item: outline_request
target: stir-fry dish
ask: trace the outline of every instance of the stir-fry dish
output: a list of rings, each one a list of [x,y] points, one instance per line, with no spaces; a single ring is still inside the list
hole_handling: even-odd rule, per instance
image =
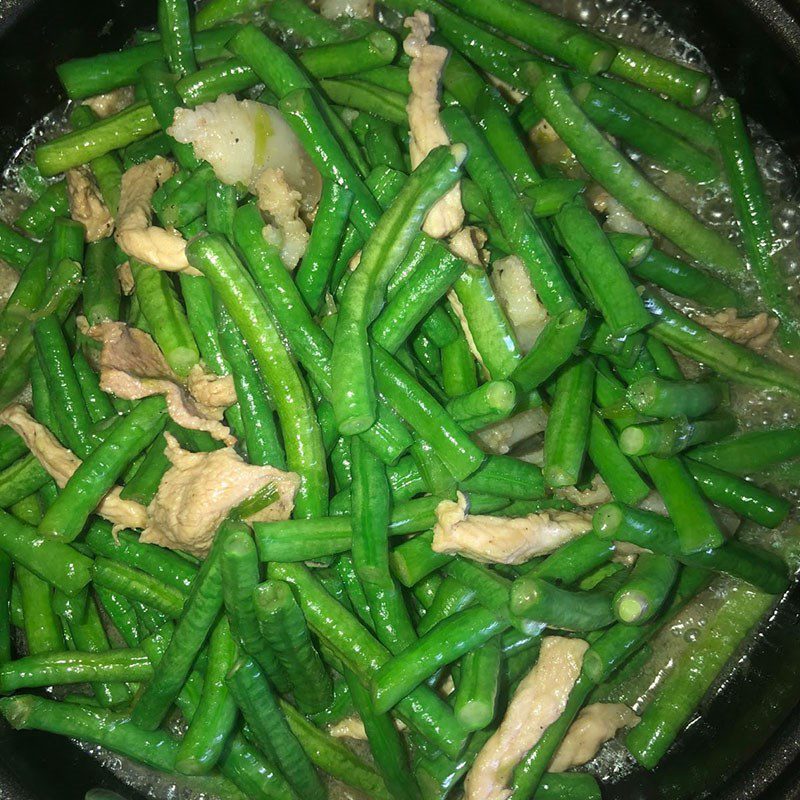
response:
[[[719,97],[705,71],[652,54],[523,0],[394,0],[308,5],[302,0],[159,0],[157,28],[137,31],[124,50],[64,62],[57,70],[68,100],[64,116],[18,158],[12,175],[17,207],[0,226],[0,259],[12,285],[0,316],[0,713],[13,727],[59,733],[207,798],[425,800],[587,800],[601,797],[598,762],[613,739],[617,759],[654,769],[778,603],[798,562],[791,521],[800,429],[789,427],[800,398],[800,309],[780,247],[762,162],[736,99]],[[728,211],[714,215],[700,201],[711,196]]]

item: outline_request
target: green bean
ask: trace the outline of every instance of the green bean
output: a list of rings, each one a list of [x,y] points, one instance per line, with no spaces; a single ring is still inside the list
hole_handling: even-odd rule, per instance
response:
[[[455,257],[440,245],[436,243],[424,257],[408,279],[393,294],[371,327],[371,333],[376,342],[390,353],[394,353],[424,319],[452,285],[469,266],[464,261]]]
[[[626,744],[635,759],[649,769],[655,767],[691,716],[701,700],[749,631],[763,616],[774,600],[770,595],[740,587],[729,594],[717,613],[704,628],[697,640],[681,654],[675,667],[662,682],[655,697],[644,711],[640,723],[626,736]]]
[[[477,388],[477,381],[475,365],[468,343],[462,332],[451,344],[442,347],[442,385],[446,395],[452,399],[472,391]]]
[[[456,0],[454,6],[469,16],[482,21],[529,45],[534,49],[573,66],[580,72],[589,75],[606,71],[610,68],[617,52],[615,46],[602,40],[583,28],[563,18],[516,0],[505,0],[501,3],[493,3],[482,0],[477,3],[468,3],[464,0]]]
[[[432,532],[426,532],[410,539],[394,548],[390,554],[390,561],[392,572],[405,587],[412,587],[429,575],[437,571],[451,560],[452,556],[434,552],[431,547],[433,536]]]
[[[261,373],[273,396],[283,435],[288,467],[299,473],[303,481],[295,506],[298,515],[315,514],[327,504],[327,478],[324,449],[319,425],[315,418],[309,392],[299,372],[292,362],[275,325],[256,287],[229,244],[217,235],[210,235],[193,240],[186,251],[191,264],[204,272],[248,343]]]
[[[634,333],[650,324],[650,317],[619,259],[596,219],[587,209],[583,200],[577,200],[565,205],[555,217],[556,228],[565,247],[587,285],[591,296],[599,308],[613,335],[620,338]]]
[[[13,580],[12,575],[12,562],[9,556],[4,552],[0,552],[0,667],[12,659],[12,628],[13,622],[11,609]]]
[[[65,609],[66,613],[63,617],[64,624],[71,637],[74,650],[94,655],[100,662],[112,658],[111,652],[126,652],[132,655],[130,651],[112,651],[94,599],[79,596],[65,597]],[[133,681],[150,678],[152,671],[149,667],[149,660],[142,654],[143,662],[148,668],[140,679],[134,676],[117,678],[112,674],[101,675],[91,680],[91,687],[99,704],[104,707],[115,707],[129,704],[131,693],[123,681]],[[94,662],[89,655],[87,663]]]
[[[644,553],[638,556],[634,568],[625,583],[614,596],[613,603],[614,613],[618,621],[628,624],[641,624],[647,622],[660,611],[665,604],[678,576],[679,567],[676,561],[666,556],[654,553]]]
[[[75,100],[99,94],[136,83],[139,78],[139,69],[146,64],[164,58],[161,41],[154,41],[147,44],[127,48],[121,51],[102,54],[86,58],[74,59],[61,63],[57,68],[57,72],[69,98]],[[227,42],[236,30],[237,25],[219,26],[214,30],[203,32],[195,36],[195,54],[199,62],[216,60],[225,55]]]
[[[410,15],[418,8],[429,12],[437,21],[437,28],[455,49],[481,69],[494,75],[519,89],[523,88],[518,76],[519,64],[534,58],[529,52],[477,26],[434,0],[418,0],[416,5],[410,0],[391,0],[389,6]],[[447,79],[448,89],[458,91],[457,81],[465,76],[461,58],[452,77]],[[466,107],[471,106],[472,90],[467,86],[459,102]]]
[[[32,330],[29,326],[22,326],[7,344],[6,350],[0,365],[0,407],[4,407],[13,400],[24,387],[28,381],[31,363],[34,359],[35,353]],[[81,282],[81,272],[80,265],[70,260],[66,259],[57,264],[51,275],[43,300],[37,311],[37,317],[52,314],[60,321],[65,320],[80,296]]]
[[[510,624],[498,618],[494,612],[484,608],[463,610],[447,618],[405,650],[382,666],[373,680],[373,700],[376,711],[381,712],[388,711],[439,668],[458,659],[465,654],[483,645]]]
[[[252,206],[246,206],[237,213],[235,224],[237,243],[244,253],[251,274],[262,290],[262,294],[290,342],[292,350],[326,399],[332,396],[330,365],[331,347],[330,340],[314,321],[273,246],[265,242],[262,232],[263,226],[260,215]],[[393,463],[411,443],[411,438],[396,415],[382,403],[377,424],[363,435],[370,446],[388,463]],[[270,291],[267,287],[280,286],[280,292]]]
[[[6,225],[0,222],[0,258],[16,269],[23,271],[30,262],[36,250],[36,245]]]
[[[419,800],[421,794],[415,778],[409,770],[408,757],[404,743],[390,715],[386,712],[382,713],[374,707],[369,691],[363,687],[358,678],[349,671],[345,675],[357,711],[364,724],[371,752],[387,788],[397,800]]]
[[[238,205],[237,188],[215,179],[209,182],[207,186],[206,215],[209,232],[223,234],[230,240],[233,236],[233,223],[234,215]]]
[[[456,421],[462,422],[471,418],[496,413],[502,418],[510,415],[516,404],[516,392],[514,384],[509,381],[489,381],[473,391],[449,401],[446,408]]]
[[[157,5],[158,27],[161,37],[161,42],[164,54],[172,72],[180,75],[195,71],[197,67],[192,40],[192,27],[188,0],[159,0]]]
[[[81,351],[76,351],[72,358],[73,368],[77,378],[84,401],[89,412],[90,418],[93,424],[98,424],[115,416],[116,411],[108,395],[101,389],[98,375],[92,368]]]
[[[241,333],[223,305],[215,299],[214,310],[222,352],[230,365],[239,404],[243,411],[244,438],[249,463],[261,465],[269,464],[285,470],[286,460],[279,440],[270,399],[251,353],[242,339]]]
[[[744,248],[764,303],[780,321],[779,336],[784,346],[796,351],[800,343],[800,322],[787,286],[786,277],[772,258],[776,237],[770,208],[739,104],[732,98],[725,98],[713,111],[713,121],[741,232]]]
[[[263,523],[256,522],[253,526],[261,560],[265,562],[276,561],[308,561],[351,550],[352,544],[352,534],[350,516],[341,515],[309,520],[292,520]],[[431,529],[435,521],[435,510],[440,501],[439,497],[424,497],[396,505],[390,518],[389,536],[397,536]],[[486,513],[497,510],[508,504],[508,500],[496,497],[484,497],[473,495],[471,499],[472,513]]]
[[[549,486],[574,486],[578,481],[588,442],[590,419],[590,409],[594,372],[594,362],[587,358],[566,367],[560,374],[556,381],[553,404],[550,413],[545,434],[545,480]]]
[[[526,80],[532,84],[532,95],[537,106],[587,172],[643,222],[668,238],[694,258],[708,265],[732,274],[738,274],[742,267],[742,260],[734,245],[703,225],[662,191],[646,180],[631,162],[620,153],[588,119],[570,94],[560,75],[552,69],[537,65],[529,65],[525,71]]]
[[[109,117],[100,120],[87,127],[64,135],[39,146],[35,152],[35,162],[44,176],[56,175],[83,164],[88,163],[94,159],[143,139],[159,130],[159,124],[150,105],[145,102],[139,102]]]
[[[466,144],[469,149],[470,156],[465,165],[469,175],[484,191],[486,200],[504,235],[514,247],[515,252],[524,262],[538,296],[551,315],[576,307],[575,297],[563,274],[556,256],[536,221],[527,214],[510,180],[496,161],[485,138],[462,110],[450,106],[442,112],[442,119],[451,137]]]
[[[450,618],[464,610],[474,606],[477,594],[474,588],[453,577],[448,575],[441,582],[438,586],[431,603],[417,627],[420,636],[425,636],[433,630],[443,621]],[[449,558],[448,563],[453,560]]]
[[[255,545],[249,532],[237,529],[228,539],[223,547],[221,567],[223,582],[223,598],[233,634],[245,653],[255,659],[281,693],[287,693],[291,685],[288,674],[261,632],[257,616],[254,594],[259,581],[259,566]]]
[[[596,412],[592,412],[589,429],[588,452],[589,457],[613,495],[621,501],[634,505],[646,497],[650,489],[630,460],[624,454],[618,445],[617,440],[609,431],[600,415]]]
[[[735,540],[730,540],[719,547],[709,551],[687,554],[681,552],[673,523],[668,519],[652,513],[614,503],[602,507],[596,512],[593,522],[595,532],[602,538],[627,541],[649,550],[669,556],[690,567],[727,573],[771,593],[780,593],[786,585],[786,566],[781,558],[761,548],[750,546]]]
[[[122,171],[122,166],[118,157],[110,152],[91,160],[90,166],[104,202],[112,216],[116,215],[118,209]],[[70,116],[70,122],[74,130],[87,127],[98,120],[97,115],[86,105],[78,105],[73,110]]]
[[[81,464],[70,478],[55,502],[47,511],[39,527],[40,531],[47,537],[71,541],[78,536],[91,513],[132,460],[148,446],[162,430],[166,419],[166,404],[163,397],[157,396],[144,399],[126,416],[119,419],[104,440]]]
[[[290,784],[300,797],[324,799],[327,795],[308,757],[291,731],[266,679],[254,661],[244,660],[237,663],[228,675],[227,682],[233,696],[260,747],[272,756]]]
[[[667,169],[683,173],[690,179],[700,183],[712,182],[720,177],[720,169],[716,160],[706,153],[695,148],[682,137],[659,124],[625,103],[622,99],[590,82],[577,83],[573,90],[573,94],[583,111],[595,125],[648,156]]]
[[[593,684],[582,674],[572,687],[560,717],[547,728],[535,746],[529,750],[525,757],[515,768],[510,799],[521,800],[538,796],[537,788],[544,777],[546,770],[577,714],[585,702]]]
[[[712,514],[703,500],[697,484],[683,462],[677,457],[658,458],[651,456],[644,456],[642,462],[661,497],[675,525],[682,553],[695,553],[720,546],[724,541],[724,537]]]
[[[316,713],[327,707],[333,699],[331,679],[311,639],[307,625],[288,585],[280,581],[266,581],[255,590],[255,609],[262,635],[274,653],[288,678],[297,704],[304,713]]]
[[[135,165],[146,162],[159,155],[166,156],[172,151],[170,147],[171,139],[166,133],[159,131],[158,132],[133,142],[122,149],[123,165],[126,170]]]
[[[193,366],[199,362],[200,356],[184,310],[179,301],[169,274],[149,265],[131,259],[130,264],[135,282],[135,293],[144,316],[168,364],[180,376],[185,377]]]
[[[624,429],[619,440],[622,451],[627,455],[646,455],[651,454],[662,457],[675,455],[692,446],[704,442],[719,440],[735,430],[736,420],[730,413],[722,412],[702,419],[689,421],[686,417],[678,417],[661,422],[630,426]]]
[[[648,310],[657,318],[650,330],[650,334],[677,352],[707,365],[721,376],[733,381],[765,389],[778,390],[793,394],[800,393],[800,382],[794,372],[779,364],[772,362],[744,347],[719,336],[675,310],[656,292],[648,289],[643,296]]]
[[[157,633],[169,624],[169,618],[159,610],[145,605],[137,600],[130,600],[133,606],[138,620],[143,629],[152,635]],[[179,610],[174,616],[179,616]],[[147,642],[146,638],[143,643]]]
[[[367,339],[367,327],[377,314],[389,278],[401,262],[431,205],[454,184],[465,154],[463,148],[435,149],[417,168],[396,200],[377,225],[364,247],[359,267],[349,278],[340,306],[331,362],[331,369],[334,376],[332,401],[340,431],[348,435],[362,433],[375,421],[376,394],[370,361],[370,348]]]
[[[746,303],[740,293],[717,278],[666,254],[661,250],[651,247],[641,260],[629,266],[636,276],[672,293],[695,301],[707,308],[716,309],[745,307]],[[625,246],[619,237],[629,235],[623,234],[610,234],[609,238],[620,255],[620,248]]]
[[[56,316],[47,316],[36,323],[34,327],[34,339],[50,392],[61,413],[67,415],[72,423],[63,430],[68,445],[79,457],[84,458],[93,450],[94,441],[91,431],[91,420],[73,368],[68,346]]]
[[[217,27],[220,23],[227,22],[238,17],[248,15],[266,5],[262,0],[213,0],[204,4],[197,12],[194,17],[194,28],[198,31],[202,31]]]
[[[210,164],[205,163],[200,166],[182,183],[167,195],[158,215],[160,220],[165,227],[183,228],[204,214],[206,210],[207,198],[209,187],[215,179],[214,170]]]
[[[47,246],[41,245],[34,253],[30,262],[11,293],[6,304],[0,312],[0,335],[6,340],[10,339],[28,322],[35,311],[39,306],[45,293],[49,267],[49,255]]]
[[[172,125],[176,109],[183,103],[176,87],[176,77],[168,71],[162,61],[153,61],[141,67],[139,74],[145,89],[146,95],[159,126],[165,131]],[[192,171],[198,168],[199,162],[195,155],[192,145],[178,142],[170,136],[170,149],[183,170]],[[160,3],[175,3],[186,2],[186,0],[160,0]]]
[[[496,637],[487,642],[479,649],[469,652],[464,658],[461,665],[461,671],[455,695],[454,710],[457,720],[468,730],[475,731],[485,729],[492,721],[495,714],[501,659],[500,640]]]
[[[397,40],[386,30],[377,30],[361,38],[319,45],[301,51],[298,55],[298,60],[308,71],[324,85],[321,79],[351,74],[358,75],[365,71],[390,64],[397,53]]]
[[[687,454],[691,458],[713,467],[740,475],[760,472],[785,461],[800,457],[800,428],[784,428],[772,430],[754,430],[717,442],[703,445],[693,449]]]
[[[327,42],[336,41],[341,37],[341,33],[332,22],[314,11],[302,0],[276,0],[268,7],[268,15],[271,21],[286,29],[291,29],[293,35],[312,44],[322,44]]]
[[[508,378],[513,372],[522,357],[513,330],[496,298],[492,285],[485,270],[480,267],[468,266],[454,282],[454,289],[469,330],[482,361],[492,379],[501,380]]]
[[[0,669],[0,692],[9,693],[21,689],[101,681],[146,681],[152,674],[152,668],[146,655],[140,650],[109,650],[104,653],[82,652],[54,652],[29,656],[4,664]]]
[[[791,504],[785,499],[777,496],[741,478],[707,465],[686,460],[686,466],[703,494],[714,504],[727,507],[742,516],[751,519],[768,528],[778,527],[787,517],[791,509]]]
[[[315,726],[287,702],[281,700],[281,706],[290,728],[313,763],[325,772],[376,800],[391,800],[390,796],[377,773],[351,751],[348,747]]]
[[[92,570],[92,577],[96,585],[122,595],[132,601],[139,602],[158,611],[171,618],[179,618],[186,602],[184,593],[176,588],[163,584],[160,580],[139,570],[122,563],[118,563],[103,557],[95,558]]]
[[[120,288],[116,271],[114,242],[111,238],[88,244],[86,249],[85,264],[86,277],[83,295],[83,310],[89,324],[93,325],[107,321],[120,319]]]
[[[38,537],[35,529],[20,522],[4,512],[0,511],[0,549],[4,550],[15,562],[22,565],[66,594],[74,594],[81,590],[89,581],[91,560],[68,545],[64,543]]]
[[[530,569],[525,568],[525,573],[556,584],[570,585],[575,583],[587,574],[607,563],[614,554],[614,548],[612,543],[599,538],[590,531],[563,545],[543,560],[532,564]]]
[[[227,620],[223,615],[211,633],[208,651],[208,660],[204,677],[203,688],[198,705],[178,750],[175,767],[177,771],[188,775],[206,774],[218,763],[235,726],[238,713],[237,708],[226,683],[226,677],[236,660],[236,646]]]
[[[311,628],[330,648],[342,662],[363,681],[371,680],[373,671],[391,658],[388,653],[351,614],[333,599],[304,566],[272,562],[269,566],[269,576],[273,579],[286,580],[296,588],[301,606]],[[403,719],[446,753],[456,756],[462,748],[465,740],[464,733],[456,723],[450,711],[440,698],[426,688],[420,687],[399,702],[397,711]]]
[[[129,648],[134,648],[138,646],[142,638],[134,609],[130,602],[123,596],[97,585],[94,591],[105,615],[110,621],[117,633]]]
[[[61,180],[48,186],[41,196],[30,205],[15,221],[16,227],[24,233],[36,239],[43,239],[50,231],[57,217],[63,217],[69,214],[69,206],[68,195],[65,181]]]
[[[329,282],[335,255],[341,244],[352,203],[352,194],[345,188],[333,181],[324,181],[318,210],[311,229],[311,234],[305,254],[295,275],[296,286],[306,304],[313,313],[319,311]]]
[[[631,384],[627,391],[627,400],[639,412],[648,416],[667,418],[682,416],[693,418],[701,417],[715,410],[723,400],[724,388],[721,384],[709,381],[671,381],[648,375]]]
[[[153,730],[160,725],[187,678],[193,662],[204,643],[223,605],[220,563],[222,549],[226,540],[240,523],[225,522],[217,532],[210,552],[200,569],[175,628],[175,632],[162,659],[156,668],[153,679],[140,696],[131,717],[142,728]]]
[[[530,391],[541,385],[572,356],[578,345],[586,322],[586,311],[572,309],[550,319],[539,335],[530,351],[523,357],[509,377],[521,391]]]
[[[49,482],[49,475],[34,454],[28,454],[12,464],[0,473],[0,508],[8,508],[41,488]]]
[[[701,150],[715,152],[718,146],[715,133],[712,124],[701,115],[680,106],[671,100],[663,98],[660,93],[654,92],[623,81],[594,76],[592,82],[620,98],[628,105],[647,117],[674,132]]]
[[[120,493],[121,499],[133,500],[145,506],[149,505],[157,493],[161,480],[171,465],[165,453],[164,441],[162,437],[157,437],[144,453],[143,457],[133,473],[125,481],[125,485]],[[167,429],[171,432],[177,427],[170,420],[167,424]]]
[[[178,742],[168,734],[161,731],[149,732],[143,730],[121,715],[105,710],[54,701],[31,695],[19,695],[0,700],[0,711],[15,729],[37,729],[96,744],[106,747],[124,756],[128,756],[148,766],[168,772],[173,770]]]
[[[460,488],[472,494],[498,495],[513,500],[538,500],[545,496],[545,481],[540,468],[535,465],[509,456],[497,455],[489,455],[483,465],[471,476],[459,484]]]
[[[15,578],[19,587],[21,606],[23,614],[23,626],[28,654],[33,657],[48,653],[59,652],[65,650],[63,633],[60,621],[54,612],[51,604],[52,592],[49,584],[15,560]]]
[[[406,170],[405,160],[398,141],[395,127],[377,117],[367,114],[360,114],[354,123],[354,128],[361,121],[366,127],[363,145],[371,167],[385,166],[395,170],[402,171]],[[362,74],[360,78],[364,79],[366,75]]]
[[[188,593],[197,574],[197,568],[180,555],[157,545],[140,542],[138,536],[126,531],[114,533],[109,523],[95,520],[89,527],[83,540],[95,554],[135,568],[153,577],[184,594]]]
[[[369,83],[355,79],[340,80],[322,79],[319,84],[326,96],[333,104],[373,114],[379,118],[395,125],[402,126],[407,124],[406,99],[403,95],[385,89],[381,89]]]
[[[373,351],[378,389],[392,402],[397,412],[419,436],[428,442],[456,480],[466,478],[479,467],[483,460],[483,455],[466,434],[430,393],[421,385],[393,358],[376,344]]]
[[[644,236],[631,233],[606,232],[607,237],[623,265],[629,269],[637,267],[653,250],[653,240],[648,236]]]
[[[392,652],[402,651],[417,639],[402,597],[389,570],[388,538],[389,534],[389,487],[384,466],[360,441],[354,440],[351,445],[353,481],[351,495],[352,556],[355,570],[364,590],[377,638]]]

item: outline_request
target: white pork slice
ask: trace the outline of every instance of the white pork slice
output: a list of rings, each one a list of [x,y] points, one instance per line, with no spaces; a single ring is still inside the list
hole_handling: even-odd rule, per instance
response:
[[[218,179],[227,184],[240,184],[250,189],[265,169],[280,169],[291,187],[300,193],[304,209],[310,211],[318,201],[321,189],[321,178],[299,140],[276,108],[253,100],[238,100],[232,95],[223,94],[214,102],[200,104],[195,109],[177,108],[168,133],[180,142],[193,145],[196,155],[211,164]]]
[[[429,15],[419,10],[405,20],[404,24],[410,31],[403,44],[405,53],[412,59],[408,74],[411,91],[407,104],[407,110],[410,134],[410,156],[412,168],[416,168],[432,150],[439,146],[449,145],[450,141],[439,116],[440,107],[439,96],[442,72],[448,56],[448,49],[428,43],[432,29]],[[428,212],[422,229],[434,238],[445,238],[459,230],[463,224],[465,216],[461,200],[460,184],[455,184]]]
[[[13,404],[4,409],[0,415],[0,421],[15,430],[59,487],[63,488],[81,464],[81,460],[59,442],[47,428],[32,418],[23,405]],[[145,507],[138,503],[120,498],[121,487],[114,487],[103,497],[95,511],[113,524],[115,530],[130,528],[143,528],[147,522],[147,513]]]
[[[570,512],[549,510],[516,518],[469,514],[469,503],[465,494],[459,493],[457,502],[446,500],[437,505],[432,548],[435,552],[461,555],[474,560],[486,563],[521,564],[534,557],[551,553],[563,544],[577,537],[591,529],[591,519],[589,515]]]
[[[102,344],[99,358],[100,384],[102,389],[124,399],[139,399],[158,394],[165,395],[169,414],[176,423],[188,429],[205,431],[226,444],[232,444],[235,440],[228,428],[221,421],[224,408],[236,400],[231,379],[206,374],[190,373],[188,390],[168,365],[163,354],[149,334],[118,321],[109,321],[92,326],[85,333]],[[190,389],[198,393],[194,397]]]
[[[774,334],[778,327],[778,320],[762,312],[752,317],[739,317],[737,308],[726,308],[716,314],[695,313],[693,316],[696,321],[713,332],[738,344],[743,345],[758,352],[763,351],[772,339]]]
[[[276,501],[251,517],[249,521],[266,521],[288,519],[294,507],[294,498],[301,481],[297,474],[279,470],[269,465],[257,466],[248,464],[230,447],[210,452],[193,453],[182,449],[174,437],[166,433],[167,446],[165,452],[172,465],[162,479],[155,497],[148,508],[149,522],[142,534],[141,541],[188,552],[199,557],[207,555],[218,527],[230,511],[268,485],[272,485],[277,493]]]
[[[498,729],[487,742],[476,758],[465,782],[465,800],[507,800],[512,793],[507,789],[515,767],[524,756],[540,739],[549,726],[557,720],[564,711],[570,693],[580,674],[583,658],[589,644],[581,639],[549,636],[543,639],[537,663],[520,684],[509,703],[506,713]]]
[[[305,253],[310,236],[308,229],[300,214],[302,195],[287,182],[284,170],[280,168],[266,168],[254,182],[253,187],[258,199],[258,205],[269,221],[264,230],[264,238],[279,250],[281,259],[288,270],[294,270]]]
[[[88,106],[96,115],[102,119],[118,113],[133,104],[135,100],[135,92],[133,86],[124,86],[109,92],[89,97],[82,101],[82,104]]]
[[[70,213],[73,220],[82,224],[86,230],[85,237],[87,242],[95,242],[110,236],[114,228],[114,220],[103,200],[91,170],[87,167],[81,166],[67,171],[66,176]]]
[[[131,167],[122,175],[118,210],[115,222],[116,229],[115,238],[121,250],[130,257],[166,271],[182,271],[195,275],[201,274],[189,265],[186,255],[186,241],[176,230],[169,230],[152,225],[152,198],[156,190],[174,174],[174,165],[164,157],[158,156],[148,161]]]
[[[491,281],[498,300],[506,313],[516,335],[520,349],[523,354],[530,351],[548,320],[548,314],[535,292],[527,269],[520,258],[512,255],[495,261],[492,266]]]
[[[549,772],[563,772],[591,761],[604,743],[614,738],[619,730],[626,727],[633,727],[641,720],[627,705],[616,703],[596,703],[587,706],[581,710],[569,729],[549,766]]]

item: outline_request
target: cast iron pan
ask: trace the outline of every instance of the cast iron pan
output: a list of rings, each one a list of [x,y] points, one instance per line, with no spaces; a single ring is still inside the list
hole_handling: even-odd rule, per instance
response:
[[[754,648],[748,662],[714,699],[653,773],[636,772],[603,790],[607,800],[688,800],[710,795],[718,800],[785,799],[800,798],[800,592],[795,586]],[[649,0],[651,4],[704,51],[728,93],[742,98],[747,113],[760,121],[800,164],[800,8],[799,0]],[[120,47],[136,25],[153,24],[156,3],[133,0],[0,0],[0,164],[4,163],[26,130],[61,100],[53,67],[66,58],[95,53]],[[0,800],[83,800],[86,791],[97,786],[115,790],[130,800],[143,800],[66,740],[38,732],[13,732],[0,727]]]

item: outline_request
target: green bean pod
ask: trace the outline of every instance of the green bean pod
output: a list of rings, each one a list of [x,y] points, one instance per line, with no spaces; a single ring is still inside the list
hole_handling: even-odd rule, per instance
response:
[[[91,513],[132,460],[148,446],[162,430],[166,420],[166,404],[163,397],[155,396],[143,400],[126,416],[118,420],[102,443],[84,460],[66,484],[56,500],[47,511],[39,527],[41,533],[50,538],[72,541],[78,536]]]
[[[232,636],[227,618],[221,617],[210,636],[207,664],[204,677],[203,688],[198,705],[180,745],[176,758],[175,770],[188,775],[206,774],[217,764],[233,731],[238,713],[236,704],[230,694],[225,678],[236,660],[236,644]]]

